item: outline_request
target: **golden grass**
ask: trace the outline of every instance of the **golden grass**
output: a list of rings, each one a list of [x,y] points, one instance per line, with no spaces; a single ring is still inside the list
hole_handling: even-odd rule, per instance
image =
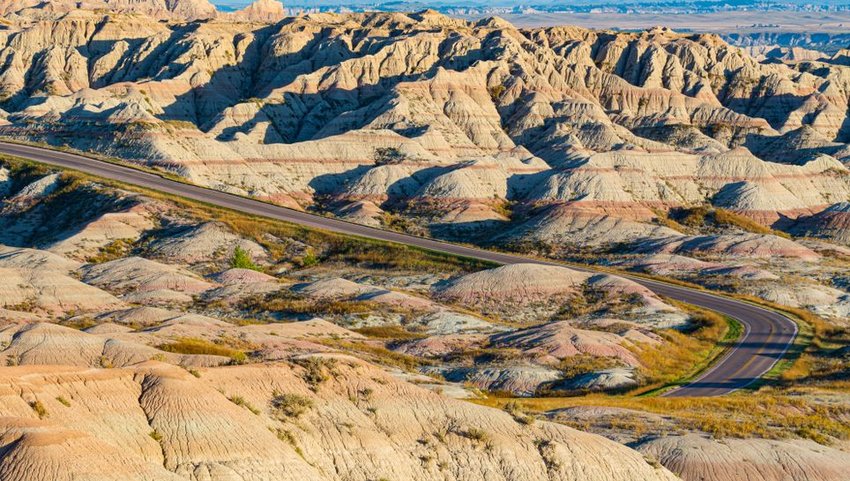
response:
[[[788,234],[784,232],[775,230],[761,224],[747,217],[724,209],[718,208],[713,210],[714,222],[720,225],[736,227],[745,231],[760,234],[780,236],[786,238],[791,238]]]
[[[110,261],[127,256],[133,248],[134,239],[116,239],[99,249],[99,252],[95,255],[86,258],[86,261],[92,263],[101,263]]]
[[[674,209],[667,218],[672,223],[670,227],[677,225],[698,229],[710,226],[736,228],[748,232],[766,235],[775,235],[790,238],[787,233],[772,229],[738,213],[721,208],[716,208],[709,206],[698,206],[693,208]],[[659,217],[660,223],[667,223],[664,219]]]
[[[685,383],[708,367],[725,352],[729,344],[741,335],[741,326],[735,321],[708,310],[671,300],[666,300],[680,309],[690,314],[692,328],[687,332],[671,329],[662,330],[657,333],[666,341],[658,345],[642,345],[632,349],[642,366],[641,372],[645,379],[645,384],[630,393],[636,395],[649,393],[665,387]]]
[[[492,397],[471,402],[504,409],[511,402],[513,410],[518,405],[526,412],[544,412],[556,409],[581,406],[602,406],[629,409],[660,414],[674,418],[680,428],[707,432],[719,438],[728,437],[746,438],[753,437],[776,439],[795,437],[807,438],[825,444],[834,439],[850,439],[850,426],[842,422],[850,413],[850,406],[838,405],[813,405],[803,398],[770,393],[742,394],[711,398],[689,398],[633,397],[594,395],[566,398],[522,398],[516,399]]]
[[[344,352],[358,353],[361,357],[371,362],[385,366],[396,367],[408,371],[412,371],[423,365],[430,364],[426,361],[419,358],[390,350],[383,346],[367,342],[326,339],[318,342]]]
[[[562,372],[562,376],[566,379],[570,379],[585,374],[619,366],[621,364],[617,359],[586,354],[580,354],[568,357],[559,362],[558,369]]]
[[[242,351],[225,346],[213,343],[202,339],[190,338],[183,338],[174,341],[158,345],[157,348],[163,351],[174,353],[198,355],[213,355],[227,357],[231,358],[233,362],[240,363],[244,362],[247,358],[246,354]]]
[[[287,290],[281,290],[265,296],[254,295],[244,298],[239,304],[239,308],[247,312],[256,313],[268,312],[281,313],[297,316],[302,315],[314,316],[319,315],[331,316],[364,315],[381,310],[392,310],[388,307],[383,306],[367,301],[322,299],[313,299],[302,296]]]
[[[420,339],[428,336],[424,334],[409,331],[402,326],[392,325],[388,325],[386,326],[371,326],[354,329],[354,331],[367,337],[379,339],[396,340],[403,340]]]

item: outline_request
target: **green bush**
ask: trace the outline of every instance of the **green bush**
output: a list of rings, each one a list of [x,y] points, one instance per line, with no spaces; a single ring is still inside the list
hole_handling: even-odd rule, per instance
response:
[[[250,255],[246,250],[239,246],[235,246],[230,262],[230,266],[233,268],[238,268],[249,269],[258,271],[261,270],[253,261]]]

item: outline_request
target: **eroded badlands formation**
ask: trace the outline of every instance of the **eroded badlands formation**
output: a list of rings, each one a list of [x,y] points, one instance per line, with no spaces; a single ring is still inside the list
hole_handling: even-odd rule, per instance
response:
[[[200,184],[274,201],[290,207],[322,211],[367,224],[565,257],[637,252],[648,256],[677,255],[737,271],[757,269],[770,261],[809,283],[799,296],[766,278],[748,286],[721,285],[840,318],[849,311],[832,267],[821,269],[824,253],[847,255],[848,162],[850,69],[828,56],[759,60],[711,35],[681,35],[662,28],[640,33],[608,33],[575,28],[518,29],[497,18],[471,24],[427,11],[411,14],[312,15],[275,20],[273,2],[260,2],[237,14],[206,16],[185,13],[205,10],[201,2],[145,3],[145,8],[167,9],[161,20],[135,3],[107,2],[109,9],[65,11],[60,2],[50,11],[12,1],[6,8],[8,24],[0,37],[0,98],[4,99],[0,135],[74,148],[170,170]],[[682,212],[695,209],[709,212],[682,222]]]
[[[440,354],[436,346],[448,343],[457,360],[442,365],[467,371],[470,386],[491,389],[484,373],[502,369],[503,388],[531,394],[542,384],[562,380],[558,361],[581,353],[621,364],[631,385],[643,366],[633,353],[664,342],[649,326],[632,323],[620,335],[564,322],[536,334],[508,326],[495,314],[490,318],[462,296],[483,288],[482,277],[499,278],[526,292],[523,296],[490,294],[489,313],[534,304],[526,323],[538,323],[562,305],[585,295],[581,286],[593,286],[605,297],[596,299],[600,311],[583,316],[588,325],[621,322],[598,317],[631,294],[626,310],[617,309],[624,319],[644,315],[682,324],[689,317],[631,282],[612,276],[590,277],[559,267],[557,274],[576,281],[555,293],[536,290],[534,266],[474,273],[432,260],[429,268],[388,268],[346,257],[350,245],[289,229],[240,235],[228,222],[193,216],[190,210],[167,201],[112,189],[78,178],[12,163],[1,167],[3,196],[0,207],[0,394],[0,478],[14,480],[108,479],[123,480],[205,479],[332,480],[363,479],[599,479],[676,479],[673,475],[624,445],[553,423],[518,420],[508,413],[452,399],[477,395],[475,390],[418,372]],[[527,350],[528,361],[475,360],[477,350],[486,346],[494,353],[515,349]],[[528,375],[526,370],[546,372],[544,379]],[[248,261],[237,266],[237,251]]]
[[[205,0],[94,2],[0,2],[0,136],[92,152],[170,171],[200,184],[381,227],[624,268],[747,294],[820,314],[838,333],[850,315],[850,170],[850,71],[836,55],[753,56],[710,35],[681,35],[661,28],[639,33],[597,32],[574,27],[520,30],[497,18],[471,24],[427,11],[410,14],[313,15],[284,19],[279,3],[263,0],[230,15],[219,13]],[[476,398],[484,391],[524,396],[628,390],[688,373],[722,333],[707,314],[669,301],[622,277],[531,265],[490,268],[357,243],[100,185],[84,178],[4,160],[0,168],[0,325],[0,479],[53,479],[604,480],[711,479],[840,480],[850,467],[840,436],[803,440],[726,440],[693,423],[661,418],[655,436],[624,434],[615,421],[591,428],[612,440],[571,429],[586,413],[555,410],[539,421],[515,408],[506,413],[451,398]],[[826,411],[848,400],[832,394],[795,410]],[[770,463],[775,451],[785,452],[784,463]],[[838,349],[828,361],[846,363]],[[801,428],[790,436],[815,437]]]
[[[105,187],[84,179],[12,162],[1,167],[3,196],[0,208],[0,358],[3,386],[0,471],[6,479],[228,479],[601,479],[675,479],[662,465],[693,479],[706,468],[717,474],[710,479],[729,480],[723,443],[697,431],[690,436],[635,438],[637,452],[609,440],[511,410],[507,413],[451,399],[479,397],[481,389],[523,395],[630,389],[653,380],[655,366],[647,363],[647,354],[673,352],[682,338],[671,335],[670,327],[691,329],[698,315],[671,305],[635,283],[613,275],[591,275],[564,268],[520,264],[492,269],[400,257],[388,266],[399,253],[384,252],[378,262],[343,242],[227,216],[219,219],[171,201]],[[850,462],[832,448],[790,444],[796,462],[816,466],[821,480],[846,469]],[[809,479],[795,471],[764,464],[765,479]],[[752,441],[745,444],[753,456],[765,457],[780,444]],[[675,456],[676,444],[699,445],[706,456]],[[558,423],[576,424],[559,410],[549,416]],[[248,264],[236,266],[236,251],[243,252]],[[655,433],[681,433],[681,428],[666,427]],[[822,464],[823,449],[832,461]]]

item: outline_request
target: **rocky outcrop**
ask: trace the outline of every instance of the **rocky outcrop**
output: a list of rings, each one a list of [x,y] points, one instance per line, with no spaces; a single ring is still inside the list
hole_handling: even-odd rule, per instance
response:
[[[571,304],[582,306],[595,301],[589,300],[597,295],[608,301],[624,297],[630,297],[630,314],[640,318],[643,323],[677,324],[686,320],[675,309],[661,301],[654,293],[634,282],[617,276],[581,272],[564,267],[535,264],[511,264],[505,266],[477,272],[436,284],[432,288],[433,295],[441,301],[456,303],[513,321],[538,321],[546,319],[562,309],[568,309]]]
[[[206,0],[147,0],[143,1],[121,0],[85,0],[81,2],[64,0],[50,2],[48,8],[43,10],[52,13],[61,13],[73,11],[77,9],[106,11],[116,13],[140,14],[160,19],[190,21],[214,18],[217,14],[215,7]],[[28,0],[4,0],[0,5],[0,13],[7,15],[13,14],[23,16],[36,14],[43,7],[39,2]]]
[[[812,237],[828,239],[835,242],[847,245],[850,241],[850,203],[846,202],[842,202],[830,206],[823,210],[812,215],[799,218],[789,230],[795,234],[804,237]]]
[[[282,3],[277,0],[256,0],[244,8],[226,15],[225,19],[248,22],[269,23],[274,23],[283,19],[286,14]]]
[[[827,481],[843,479],[850,464],[850,457],[846,452],[805,440],[726,439],[721,442],[698,434],[691,434],[683,436],[668,436],[641,442],[636,448],[641,452],[649,455],[680,475],[685,481],[702,479],[721,480],[755,478],[766,481],[815,479]]]
[[[633,329],[619,333],[601,332],[575,328],[567,321],[561,321],[540,326],[493,336],[490,341],[492,346],[518,349],[530,358],[536,358],[545,363],[556,363],[566,358],[582,354],[616,359],[630,366],[636,366],[640,364],[633,352],[626,347],[635,343],[650,345],[658,343],[659,339],[653,335]]]

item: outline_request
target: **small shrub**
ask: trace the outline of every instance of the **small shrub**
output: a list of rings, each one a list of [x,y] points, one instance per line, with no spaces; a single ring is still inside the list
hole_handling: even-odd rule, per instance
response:
[[[315,390],[318,386],[331,378],[335,373],[336,360],[332,359],[315,357],[310,357],[296,361],[296,363],[305,369],[301,378]]]
[[[155,429],[149,433],[149,435],[154,441],[159,442],[162,440],[162,435]]]
[[[99,359],[99,363],[102,368],[108,369],[113,367],[112,363],[108,357],[101,355]]]
[[[39,418],[39,419],[43,419],[49,416],[49,414],[46,409],[44,405],[40,401],[36,400],[37,401],[29,402],[29,405]]]
[[[233,268],[238,268],[249,269],[259,271],[262,269],[254,263],[249,253],[243,248],[239,246],[235,246],[230,262],[230,266]]]
[[[313,401],[309,398],[300,394],[290,393],[283,394],[275,391],[270,402],[272,410],[278,419],[283,420],[288,418],[297,419],[313,407]]]
[[[59,396],[55,398],[57,401],[67,407],[69,407],[72,405],[71,404],[68,400],[61,396]]]
[[[499,99],[506,89],[504,85],[499,84],[491,87],[488,89],[492,100],[495,102]]]
[[[481,443],[489,442],[489,436],[484,430],[477,428],[472,427],[460,434],[468,439]]]
[[[358,394],[359,398],[365,401],[370,401],[374,392],[374,390],[370,388],[365,388],[360,390],[359,389]]]
[[[532,424],[537,420],[534,416],[526,412],[525,408],[522,404],[515,401],[509,401],[503,408],[513,417],[515,421],[521,424],[528,425]]]
[[[311,267],[319,264],[319,260],[317,256],[311,251],[309,251],[302,257],[300,262],[303,267]]]
[[[644,455],[644,459],[647,463],[647,464],[656,469],[661,469],[662,467],[661,463],[653,456],[646,454],[648,455]]]
[[[233,396],[227,397],[231,402],[239,406],[243,407],[247,409],[251,412],[256,415],[260,415],[260,410],[254,407],[243,398],[240,396]]]
[[[275,432],[278,439],[291,445],[295,451],[300,457],[304,458],[304,454],[297,441],[291,431],[283,429],[278,428]]]
[[[406,159],[406,155],[399,149],[394,147],[383,147],[375,149],[375,165],[389,165],[401,163]]]

